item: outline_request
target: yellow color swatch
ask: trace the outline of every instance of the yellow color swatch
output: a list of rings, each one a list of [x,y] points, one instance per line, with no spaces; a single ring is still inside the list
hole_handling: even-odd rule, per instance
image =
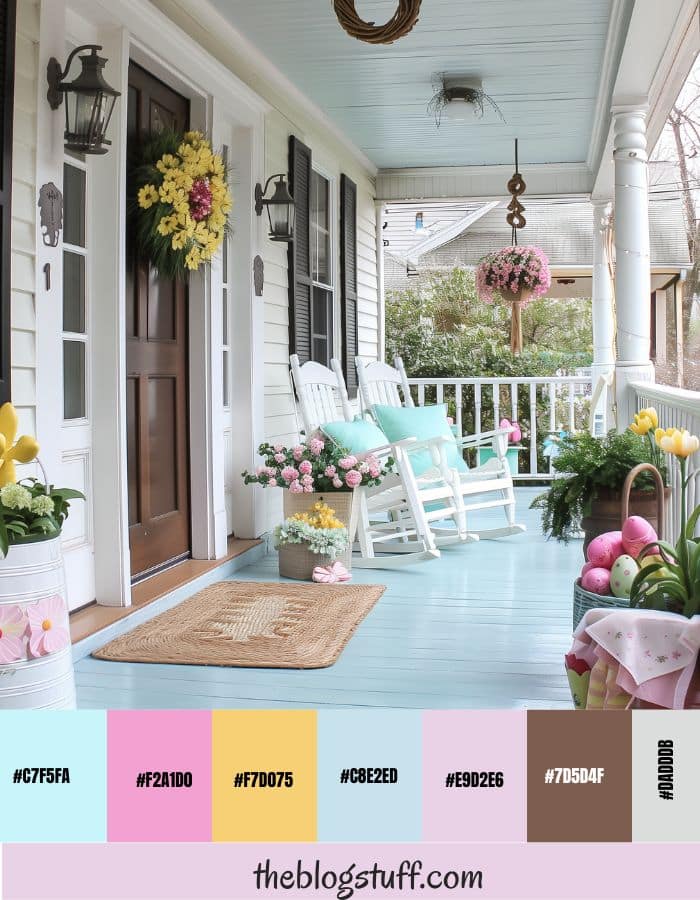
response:
[[[317,728],[315,711],[215,710],[213,714],[213,789],[212,808],[214,841],[227,842],[315,841],[317,830]]]

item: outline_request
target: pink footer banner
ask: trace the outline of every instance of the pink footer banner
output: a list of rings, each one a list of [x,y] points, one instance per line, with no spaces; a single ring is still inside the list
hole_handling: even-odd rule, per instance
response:
[[[460,898],[465,897],[555,900],[608,898],[636,900],[698,897],[696,853],[688,845],[676,844],[467,844],[20,844],[3,846],[3,900],[192,900],[247,900],[271,897],[348,900],[376,897]]]

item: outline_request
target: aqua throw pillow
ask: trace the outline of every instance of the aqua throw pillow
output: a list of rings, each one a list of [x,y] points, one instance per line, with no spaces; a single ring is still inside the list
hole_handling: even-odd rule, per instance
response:
[[[447,408],[445,404],[411,407],[396,407],[380,405],[373,405],[373,413],[379,426],[390,441],[396,442],[413,437],[420,441],[442,436],[449,440],[446,449],[446,457],[449,466],[465,473],[468,469],[457,445],[454,434],[447,420]],[[432,454],[428,449],[410,455],[411,465],[416,475],[422,475],[433,466]]]
[[[375,423],[366,419],[357,419],[350,422],[342,421],[327,423],[322,426],[323,433],[341,447],[345,448],[354,455],[363,455],[379,447],[386,446],[388,441],[386,436]]]

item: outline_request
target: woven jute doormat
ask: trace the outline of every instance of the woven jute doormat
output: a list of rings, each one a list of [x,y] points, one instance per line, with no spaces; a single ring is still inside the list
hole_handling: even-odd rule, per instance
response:
[[[333,665],[359,624],[371,610],[386,588],[381,585],[337,585],[238,582],[220,582],[205,589],[189,599],[112,641],[91,655],[99,659],[112,661],[250,667],[319,668]]]

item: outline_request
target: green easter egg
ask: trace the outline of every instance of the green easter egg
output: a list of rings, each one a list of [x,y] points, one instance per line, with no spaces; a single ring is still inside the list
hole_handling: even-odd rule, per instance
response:
[[[610,585],[613,594],[620,598],[629,598],[633,581],[639,570],[636,560],[629,555],[625,554],[617,558],[612,567],[611,572]]]

